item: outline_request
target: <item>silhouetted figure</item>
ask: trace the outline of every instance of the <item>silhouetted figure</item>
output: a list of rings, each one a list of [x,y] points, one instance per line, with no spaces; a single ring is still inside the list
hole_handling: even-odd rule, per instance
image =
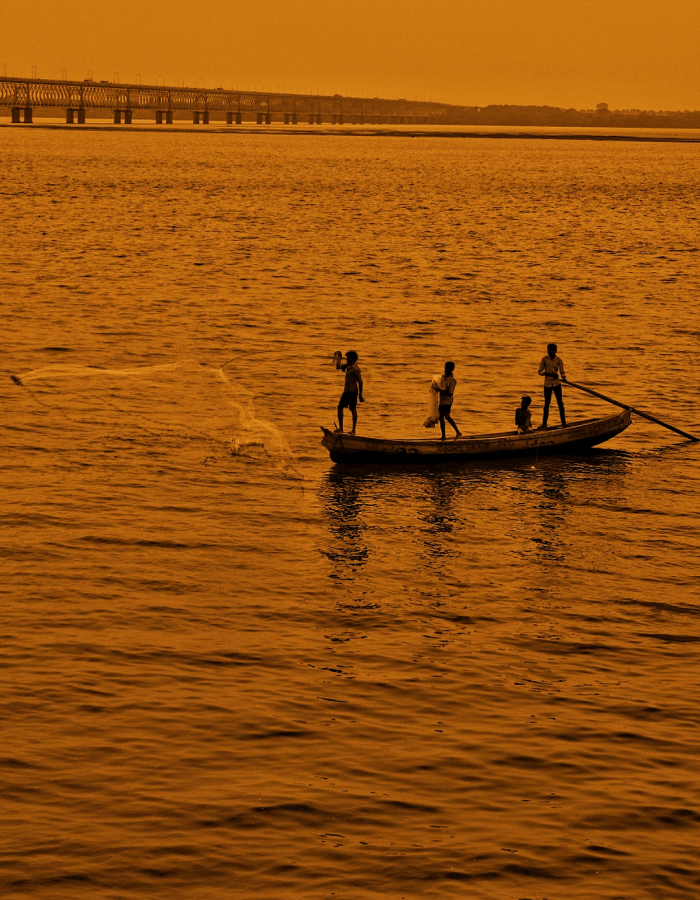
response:
[[[445,421],[449,422],[455,432],[455,439],[461,438],[461,433],[451,416],[451,412],[455,388],[457,382],[453,375],[455,363],[448,360],[445,364],[442,382],[444,387],[440,387],[438,412],[441,431],[441,440],[446,440],[446,430]]]
[[[554,342],[547,345],[547,346],[547,356],[543,357],[539,366],[538,374],[544,376],[544,401],[543,418],[540,429],[546,428],[547,424],[552,393],[556,396],[562,427],[566,427],[566,422],[561,383],[567,381],[562,360],[557,355],[557,346]]]
[[[337,351],[335,355],[336,368],[345,372],[345,379],[344,390],[337,407],[339,431],[343,433],[343,412],[346,407],[350,410],[353,424],[351,434],[356,434],[357,418],[357,402],[364,403],[363,390],[363,383],[360,369],[357,364],[358,354],[354,351],[348,351],[346,355],[346,363],[342,364],[340,355]]]
[[[529,396],[523,395],[520,406],[515,410],[515,422],[518,434],[523,434],[533,431],[532,422],[532,417],[530,407],[532,401]]]

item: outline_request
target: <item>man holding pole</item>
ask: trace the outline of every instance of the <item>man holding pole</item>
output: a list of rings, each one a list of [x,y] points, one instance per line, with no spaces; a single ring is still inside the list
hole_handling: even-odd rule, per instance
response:
[[[554,393],[557,401],[562,427],[566,427],[566,422],[562,389],[562,381],[567,381],[562,360],[557,355],[557,346],[554,342],[547,345],[547,346],[547,356],[543,357],[539,366],[538,374],[544,377],[544,401],[543,418],[540,429],[545,429],[547,425],[552,393]]]

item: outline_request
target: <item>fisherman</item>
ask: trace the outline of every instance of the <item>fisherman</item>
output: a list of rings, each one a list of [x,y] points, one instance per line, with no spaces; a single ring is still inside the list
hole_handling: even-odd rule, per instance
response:
[[[521,399],[521,403],[515,412],[515,422],[518,434],[524,434],[532,431],[532,415],[529,408],[532,401],[528,395],[523,395]]]
[[[442,378],[442,386],[439,391],[439,401],[438,412],[441,431],[441,440],[446,440],[446,430],[445,421],[449,422],[455,432],[455,440],[461,437],[461,433],[451,416],[451,412],[455,388],[457,382],[453,375],[456,363],[449,361],[444,365],[444,374]]]
[[[547,348],[547,355],[543,357],[539,366],[538,374],[544,377],[544,406],[542,423],[538,430],[545,429],[547,425],[552,393],[554,393],[557,401],[562,427],[566,427],[566,422],[561,383],[567,381],[562,360],[557,355],[557,343],[548,343]]]
[[[356,434],[357,418],[357,402],[364,403],[363,382],[360,369],[357,364],[358,354],[354,351],[348,351],[346,355],[347,363],[341,364],[341,357],[339,352],[335,353],[336,368],[345,372],[344,390],[339,402],[337,410],[338,416],[339,432],[343,432],[343,412],[346,407],[350,410],[353,424],[351,434]]]

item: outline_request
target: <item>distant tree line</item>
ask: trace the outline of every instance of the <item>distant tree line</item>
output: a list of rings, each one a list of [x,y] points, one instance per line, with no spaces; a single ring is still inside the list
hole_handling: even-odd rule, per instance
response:
[[[625,111],[601,109],[595,110],[581,110],[542,106],[491,105],[484,107],[454,107],[432,122],[436,124],[503,126],[564,126],[632,128],[700,128],[700,111]]]

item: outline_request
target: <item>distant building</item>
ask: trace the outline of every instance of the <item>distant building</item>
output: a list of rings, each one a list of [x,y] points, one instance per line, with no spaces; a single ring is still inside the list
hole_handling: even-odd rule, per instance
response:
[[[609,112],[609,107],[607,103],[602,102],[597,104],[597,111],[598,113],[605,112]]]

